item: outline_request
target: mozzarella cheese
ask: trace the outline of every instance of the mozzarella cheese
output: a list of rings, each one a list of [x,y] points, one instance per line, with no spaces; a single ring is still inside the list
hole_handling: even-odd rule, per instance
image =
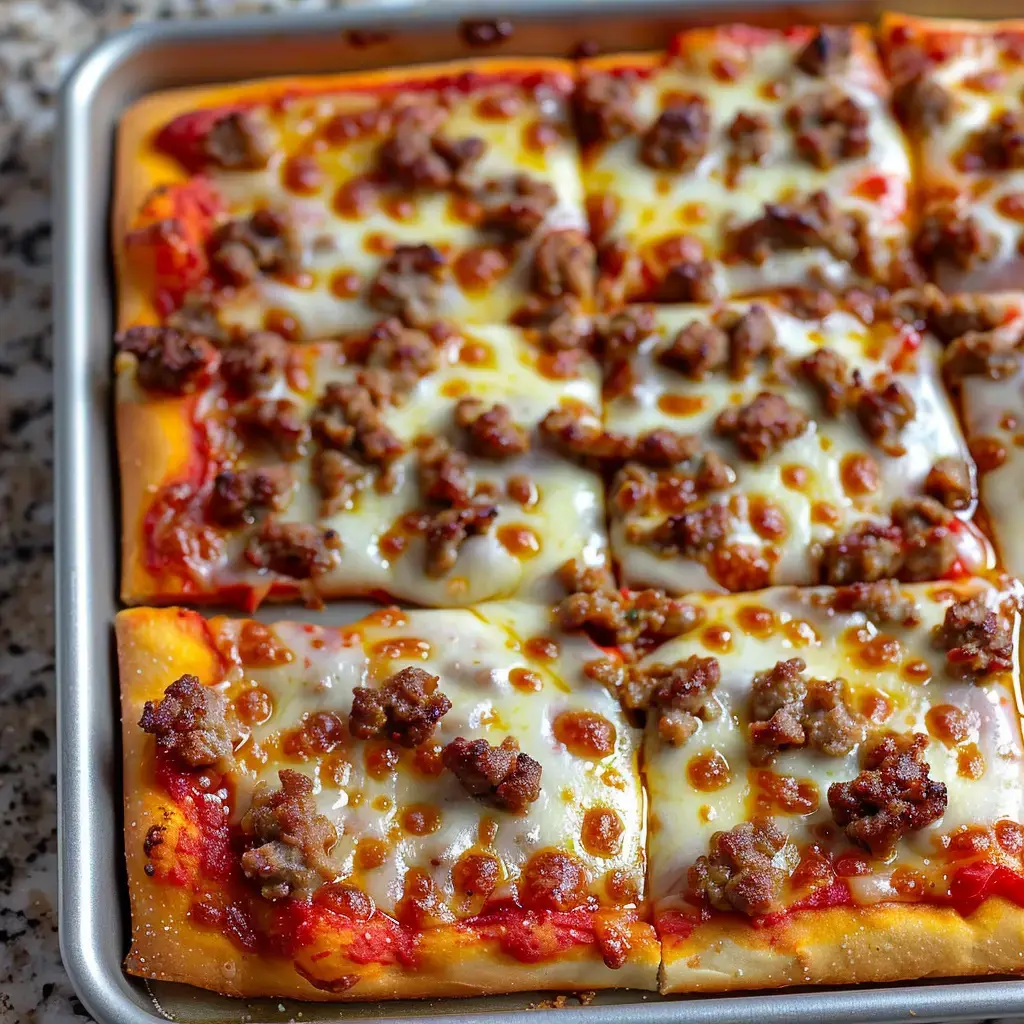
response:
[[[716,310],[700,306],[654,307],[656,332],[640,344],[631,363],[634,391],[606,401],[606,429],[635,436],[662,426],[699,437],[704,448],[717,451],[735,471],[735,484],[710,499],[730,504],[734,524],[727,542],[778,552],[771,582],[805,584],[817,582],[816,546],[846,533],[857,521],[884,520],[896,499],[920,496],[925,476],[939,457],[970,458],[937,370],[938,347],[933,338],[922,339],[912,328],[897,329],[884,323],[868,326],[848,312],[835,311],[819,322],[801,320],[761,301],[775,327],[778,346],[789,359],[798,359],[824,346],[836,351],[869,383],[889,373],[894,360],[908,369],[891,375],[908,389],[916,404],[916,415],[899,434],[903,454],[888,454],[869,440],[850,411],[835,418],[825,416],[819,399],[801,378],[779,384],[762,368],[737,381],[720,371],[697,382],[657,362],[657,352],[690,321],[710,322]],[[731,440],[714,435],[714,422],[720,411],[747,403],[764,390],[781,393],[791,405],[805,412],[811,422],[805,432],[759,463],[739,459]],[[653,528],[666,514],[654,512],[646,516],[613,514],[611,530],[613,550],[626,582],[633,586],[658,586],[676,592],[717,586],[700,562],[661,557],[656,551],[630,540],[632,530]],[[850,493],[843,480],[844,458],[868,453],[878,465],[878,488],[871,494]],[[787,533],[782,539],[766,541],[750,523],[750,503],[754,498],[769,502],[783,512]],[[986,544],[979,532],[967,527],[958,536],[963,564],[972,571],[984,567],[990,559]],[[727,308],[746,310],[750,302],[733,302]],[[802,471],[802,478],[794,477],[794,467]]]

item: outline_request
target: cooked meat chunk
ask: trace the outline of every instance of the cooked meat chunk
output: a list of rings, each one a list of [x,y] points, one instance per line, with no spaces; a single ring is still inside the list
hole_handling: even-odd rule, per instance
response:
[[[595,593],[599,592],[618,593],[616,583],[607,565],[591,566],[577,559],[570,559],[560,565],[555,572],[556,580],[569,593]]]
[[[181,305],[164,319],[166,326],[175,328],[187,334],[201,335],[219,346],[226,344],[234,338],[234,329],[226,327],[219,322],[218,313],[219,293],[187,293]]]
[[[916,405],[910,393],[900,382],[893,380],[878,389],[863,388],[858,391],[855,406],[855,413],[862,428],[871,440],[884,446],[894,444],[901,430],[916,416]]]
[[[321,449],[314,454],[312,466],[314,482],[321,494],[320,513],[322,517],[329,517],[352,506],[357,493],[367,485],[370,479],[370,470],[345,453],[332,449]]]
[[[445,694],[436,688],[440,678],[416,667],[407,667],[392,675],[379,690],[360,686],[354,689],[352,707],[349,719],[349,732],[358,739],[382,737],[408,748],[420,746],[430,738],[439,722],[453,705]]]
[[[715,283],[715,268],[711,261],[703,258],[681,259],[668,267],[657,290],[657,297],[661,302],[676,303],[709,303],[715,301],[718,295]]]
[[[694,435],[681,434],[666,428],[657,428],[639,436],[633,442],[629,457],[644,466],[666,468],[695,456],[699,449],[699,438]]]
[[[484,139],[471,136],[452,140],[438,132],[433,133],[413,119],[399,123],[392,134],[381,146],[378,153],[379,169],[384,179],[410,191],[443,190],[465,182],[467,173],[482,157],[487,148]]]
[[[539,295],[554,299],[569,295],[581,300],[589,300],[594,292],[596,269],[596,251],[592,243],[579,231],[567,230],[548,233],[540,242],[534,257],[533,272],[533,290]]]
[[[283,523],[271,518],[266,520],[258,533],[251,537],[245,551],[245,557],[255,567],[299,580],[315,578],[336,568],[341,541],[336,531],[302,523]]]
[[[425,574],[433,579],[443,577],[454,568],[463,545],[470,537],[487,533],[498,513],[494,505],[474,505],[466,508],[444,510],[432,516],[426,531]]]
[[[729,335],[729,366],[731,378],[742,381],[749,373],[758,359],[773,352],[777,343],[777,333],[773,322],[765,307],[759,304],[753,304],[745,312],[727,311],[718,317],[718,323]]]
[[[947,295],[932,284],[917,290],[897,293],[893,298],[893,302],[910,308],[913,314],[902,318],[911,322],[919,320],[944,343],[949,343],[969,333],[983,333],[991,331],[1003,323],[1004,313],[999,304],[986,295]]]
[[[717,549],[727,541],[734,524],[733,516],[726,503],[714,502],[699,509],[684,513],[670,515],[652,529],[644,539],[647,544],[665,556],[679,556],[699,559]]]
[[[314,435],[323,447],[340,451],[364,464],[379,469],[383,475],[381,483],[386,489],[390,483],[389,472],[392,466],[406,451],[405,445],[384,422],[382,410],[395,397],[387,392],[389,377],[380,382],[373,374],[360,376],[355,383],[330,383],[321,395],[311,420]]]
[[[846,407],[850,392],[850,376],[848,364],[844,358],[833,350],[827,347],[818,349],[802,359],[799,365],[802,373],[817,393],[827,414],[836,417]]]
[[[768,203],[762,216],[737,228],[732,235],[733,250],[740,259],[762,266],[774,253],[810,249],[824,249],[839,260],[854,261],[861,251],[856,222],[839,209],[826,192],[819,191],[802,200],[786,203]]]
[[[465,452],[453,448],[441,439],[435,438],[419,449],[417,466],[420,488],[427,501],[448,506],[465,506],[471,502],[475,486],[469,470],[469,461]]]
[[[220,353],[207,338],[170,327],[152,326],[135,326],[117,335],[116,343],[120,351],[131,353],[137,360],[135,378],[138,385],[148,391],[177,396],[185,395],[209,386],[220,364]]]
[[[1006,110],[999,114],[986,126],[972,135],[968,141],[966,150],[961,157],[961,167],[968,171],[1004,171],[1024,168],[1024,115],[1020,111]]]
[[[945,208],[925,215],[917,235],[914,246],[917,257],[925,268],[932,272],[944,267],[950,267],[963,271],[968,271],[993,258],[999,252],[999,237],[986,230],[977,219],[968,214],[963,214],[952,208]]]
[[[609,363],[627,359],[635,353],[640,344],[656,330],[656,321],[654,311],[650,306],[640,305],[629,307],[609,316],[599,318],[595,327],[595,348]]]
[[[466,432],[469,452],[479,457],[492,460],[502,460],[522,455],[530,449],[530,438],[525,428],[515,422],[511,409],[500,402],[488,407],[481,398],[463,398],[457,403],[455,409],[455,420],[457,425]]]
[[[666,347],[659,351],[657,358],[660,363],[695,380],[700,380],[727,365],[729,350],[729,339],[727,334],[715,325],[694,320],[680,330]]]
[[[1013,638],[1008,625],[996,611],[988,607],[982,594],[971,598],[955,602],[948,607],[942,625],[935,627],[933,638],[937,647],[946,651],[947,669],[954,678],[980,681],[990,674],[1013,670]]]
[[[698,721],[708,721],[721,716],[722,706],[713,693],[721,678],[720,666],[716,658],[693,656],[669,665],[660,663],[634,669],[631,673],[623,696],[628,707],[649,709],[657,714],[657,727],[660,738],[674,747],[685,743],[698,727]]]
[[[795,65],[809,75],[826,78],[836,74],[845,66],[851,54],[853,37],[851,28],[847,26],[821,26],[813,37],[804,47],[795,58]]]
[[[446,258],[435,248],[426,244],[407,246],[398,246],[380,268],[371,284],[367,300],[372,308],[389,316],[396,316],[406,324],[415,327],[427,326],[436,317],[443,295],[447,273]]]
[[[639,154],[642,162],[654,170],[681,172],[694,168],[706,152],[709,140],[711,119],[707,102],[701,95],[677,99],[662,113],[641,137]]]
[[[542,765],[520,750],[517,741],[512,737],[506,737],[500,746],[493,746],[484,739],[470,740],[458,737],[443,748],[442,757],[445,768],[453,773],[466,791],[472,796],[500,809],[515,813],[524,812],[540,796],[541,788]]]
[[[261,440],[270,443],[285,459],[292,461],[301,457],[305,452],[310,436],[310,428],[298,403],[290,399],[253,398],[236,406],[232,411],[235,426],[251,440]]]
[[[413,388],[418,380],[438,368],[440,360],[437,344],[426,332],[404,326],[399,319],[389,319],[375,326],[369,335],[365,361],[368,368],[385,371],[391,375],[391,384],[396,393],[401,394]]]
[[[897,583],[891,580],[880,580],[873,582],[853,584],[836,591],[833,607],[840,611],[862,611],[868,620],[877,626],[895,625],[909,627],[918,624],[920,617],[917,605],[913,597],[906,595]]]
[[[540,435],[550,446],[571,458],[600,465],[614,465],[632,456],[635,444],[631,439],[604,431],[599,422],[588,410],[566,406],[550,410],[539,425]]]
[[[255,521],[259,514],[265,511],[281,511],[288,503],[294,484],[294,474],[289,466],[276,466],[238,470],[225,470],[216,475],[207,505],[207,514],[213,522],[226,527],[238,527]]]
[[[474,192],[474,199],[482,210],[481,228],[491,230],[512,241],[528,238],[540,228],[548,214],[557,204],[559,197],[550,183],[524,174],[518,174],[507,177],[488,180]]]
[[[925,581],[943,578],[951,571],[958,557],[957,541],[954,529],[958,524],[956,517],[933,499],[925,497],[917,499],[896,501],[892,510],[893,523],[900,529],[903,537],[903,553],[900,579]]]
[[[779,909],[782,889],[787,873],[775,864],[775,858],[786,846],[786,837],[770,818],[758,818],[751,822],[742,822],[728,831],[715,832],[711,838],[709,856],[701,856],[690,870],[688,878],[690,890],[717,910],[736,911],[754,917]]]
[[[964,459],[954,456],[947,456],[939,458],[929,471],[924,484],[925,493],[948,509],[955,511],[967,509],[973,500],[973,488],[970,468]]]
[[[856,525],[848,534],[828,541],[823,547],[820,563],[822,582],[838,586],[861,582],[871,582],[898,576],[902,567],[902,548],[899,532],[886,524],[864,523]]]
[[[232,111],[217,120],[203,139],[202,151],[207,161],[226,170],[260,170],[266,167],[273,152],[273,143],[268,128],[252,114],[246,111]]]
[[[574,103],[578,135],[584,145],[616,141],[638,130],[639,122],[635,108],[636,86],[632,80],[609,74],[596,74],[589,77],[579,86],[575,94]]]
[[[768,392],[761,392],[754,400],[744,406],[724,410],[715,420],[715,432],[721,436],[732,438],[741,456],[747,460],[760,462],[783,447],[786,443],[802,434],[808,425],[808,418],[803,412],[791,406],[783,396]]]
[[[273,790],[263,782],[256,788],[251,806],[242,821],[242,831],[255,845],[241,855],[241,868],[247,879],[259,884],[262,897],[271,901],[308,894],[324,881],[331,881],[338,873],[338,867],[331,861],[330,852],[337,840],[337,832],[330,820],[318,812],[313,793],[313,781],[307,776],[291,769],[279,770],[280,789]]]
[[[228,703],[225,697],[213,688],[202,685],[196,676],[185,674],[166,687],[162,700],[146,702],[139,725],[142,730],[155,736],[158,750],[174,754],[188,769],[213,765],[232,754],[234,734],[228,719]]]
[[[943,86],[932,78],[922,74],[910,78],[900,84],[893,91],[893,106],[897,116],[905,127],[916,133],[924,134],[948,123],[951,119],[954,108],[954,102],[951,93]]]
[[[835,822],[843,828],[850,841],[878,856],[887,855],[907,832],[921,829],[943,817],[947,803],[946,785],[929,778],[929,766],[923,756],[929,742],[924,734],[900,735],[890,733],[882,736],[869,747],[864,758],[864,770],[852,781],[831,784],[828,791],[828,800]]]
[[[289,359],[289,347],[287,342],[277,334],[267,331],[257,331],[240,341],[224,349],[222,353],[221,374],[229,388],[243,397],[249,397],[272,386],[283,375]]]
[[[582,302],[574,296],[566,294],[560,298],[527,303],[514,315],[516,324],[537,331],[537,341],[544,350],[560,354],[556,364],[560,373],[563,366],[565,379],[578,377],[580,360],[577,354],[590,347],[593,336],[593,330],[590,318],[584,315]],[[555,369],[550,369],[550,374],[556,375]]]
[[[735,165],[760,165],[770,153],[772,144],[772,126],[765,114],[758,112],[749,112],[740,110],[736,115],[726,132],[731,144],[730,159]]]
[[[945,351],[943,369],[947,377],[954,381],[969,376],[979,376],[997,380],[1014,375],[1020,366],[1021,354],[1013,339],[992,332],[980,333],[970,331],[952,342]]]
[[[229,285],[240,287],[250,284],[264,274],[292,272],[298,268],[301,258],[301,246],[293,225],[283,214],[267,209],[260,209],[247,218],[228,221],[214,231],[209,243],[210,262],[214,272]]]
[[[793,131],[796,151],[803,160],[820,170],[827,170],[842,162],[867,155],[870,149],[869,122],[868,114],[854,99],[839,88],[833,87],[820,92],[804,96],[787,109],[786,116],[787,123]]]

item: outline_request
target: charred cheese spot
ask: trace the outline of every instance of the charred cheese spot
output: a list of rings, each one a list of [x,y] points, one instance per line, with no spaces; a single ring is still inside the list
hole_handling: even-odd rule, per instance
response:
[[[334,272],[331,278],[329,287],[332,294],[336,297],[343,300],[351,299],[359,295],[363,287],[363,281],[359,274],[353,270],[343,268]]]
[[[1019,855],[1024,849],[1024,828],[1018,823],[1004,819],[999,821],[995,824],[995,832],[996,840],[1002,850],[1012,855]]]
[[[862,497],[873,493],[879,488],[879,468],[876,460],[869,455],[862,453],[851,453],[844,456],[841,462],[840,474],[844,489],[850,497]]]
[[[788,488],[795,491],[802,492],[808,487],[809,479],[809,473],[805,467],[795,464],[789,464],[782,467],[780,474],[783,484]]]
[[[924,660],[915,659],[904,663],[901,670],[901,675],[909,682],[918,685],[922,685],[928,682],[931,678],[932,673],[930,665]]]
[[[789,814],[810,814],[819,807],[819,793],[817,784],[811,779],[799,779],[789,776],[779,775],[767,770],[757,770],[752,773],[754,802],[759,813],[771,813],[778,811]]]
[[[243,665],[250,667],[270,667],[290,663],[294,658],[293,652],[281,643],[270,628],[258,622],[247,620],[242,625],[237,643],[238,655]]]
[[[507,524],[500,527],[496,532],[500,544],[512,555],[520,560],[528,560],[537,556],[541,550],[541,540],[537,533],[530,527],[520,524]]]
[[[859,695],[857,703],[861,714],[871,722],[878,724],[885,722],[893,713],[894,709],[892,701],[885,693],[877,690],[866,690]]]
[[[400,759],[400,752],[396,747],[388,743],[379,741],[369,741],[364,752],[364,763],[367,773],[376,780],[382,780],[395,771]]]
[[[731,629],[723,625],[712,625],[705,628],[701,634],[701,640],[704,646],[709,649],[721,654],[725,654],[732,650],[733,640]]]
[[[740,608],[737,614],[737,623],[742,631],[759,639],[766,639],[773,635],[777,626],[776,614],[770,609],[762,606],[751,605]]]
[[[858,660],[867,668],[881,668],[898,665],[902,661],[903,655],[903,649],[900,641],[893,637],[882,634],[869,638],[862,638],[857,653]]]
[[[371,655],[384,659],[392,660],[401,659],[414,659],[424,661],[428,660],[434,655],[431,646],[428,642],[421,639],[405,637],[379,641],[370,648]],[[390,672],[390,666],[386,671]]]
[[[986,769],[985,759],[976,743],[970,742],[959,748],[957,758],[957,769],[958,775],[966,779],[976,781],[984,776]]]
[[[355,886],[341,882],[323,884],[316,891],[313,897],[314,903],[334,913],[354,921],[363,922],[368,921],[375,913],[375,904],[371,897]]]
[[[500,863],[493,855],[475,852],[466,852],[454,864],[452,870],[452,881],[455,894],[464,904],[477,903],[482,904],[494,892],[501,875]]]
[[[441,775],[444,770],[442,755],[443,747],[439,744],[428,744],[418,747],[413,753],[412,763],[415,769],[422,774],[428,777],[436,777]]]
[[[930,708],[926,714],[926,723],[928,732],[948,746],[954,746],[967,740],[971,733],[972,725],[969,713],[963,709],[950,704],[939,704]]]
[[[355,861],[356,867],[362,870],[372,870],[382,867],[387,861],[389,853],[388,845],[381,840],[370,838],[364,838],[357,841],[355,853]]]
[[[245,691],[235,699],[234,706],[241,721],[248,725],[260,725],[268,721],[273,713],[273,699],[267,691],[257,686]]]
[[[702,792],[712,792],[724,788],[732,781],[732,775],[728,761],[719,751],[713,749],[703,751],[691,757],[686,766],[687,779],[694,788]]]
[[[556,717],[552,727],[555,738],[574,756],[587,759],[599,759],[607,756],[614,752],[616,740],[616,730],[614,725],[602,715],[586,711],[565,711]]]
[[[587,890],[588,882],[586,870],[576,858],[561,850],[547,849],[535,853],[526,864],[519,883],[519,893],[522,904],[532,909],[565,912],[579,908],[587,903]]]
[[[498,833],[498,824],[496,820],[488,816],[483,816],[478,823],[477,835],[479,844],[484,847],[488,847],[492,845]]]
[[[595,807],[587,810],[584,816],[581,832],[581,841],[585,850],[594,856],[605,858],[615,856],[621,852],[625,827],[620,815],[613,809],[605,807]]]
[[[282,752],[289,757],[304,759],[320,754],[327,754],[345,739],[346,727],[340,717],[332,712],[321,711],[309,714],[299,727],[282,734],[281,741]]]
[[[543,687],[543,681],[539,674],[530,670],[520,667],[516,667],[510,670],[509,677],[510,683],[514,688],[523,692],[539,692]]]
[[[407,833],[418,836],[428,835],[438,831],[442,824],[442,816],[439,808],[429,804],[417,804],[406,808],[402,815],[402,826]]]
[[[289,191],[302,196],[307,196],[315,194],[321,189],[325,181],[325,175],[317,162],[313,157],[303,154],[296,154],[287,158],[282,165],[281,178],[283,186]]]
[[[639,892],[637,881],[628,872],[621,869],[612,869],[605,875],[605,891],[612,902],[619,905],[623,905],[636,903],[639,897]]]
[[[784,539],[788,534],[789,530],[787,521],[783,511],[779,506],[765,498],[756,495],[750,501],[750,522],[755,532],[763,539],[770,541],[778,541]]]

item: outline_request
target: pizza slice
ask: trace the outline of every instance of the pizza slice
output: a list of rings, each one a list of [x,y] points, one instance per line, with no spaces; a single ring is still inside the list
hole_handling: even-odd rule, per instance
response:
[[[1024,157],[1021,143],[1024,121],[1021,93],[1024,86],[1024,22],[982,22],[927,19],[889,14],[882,24],[882,46],[894,90],[895,105],[916,147],[922,205],[921,222],[916,241],[916,253],[933,280],[947,291],[999,291],[1024,285],[1024,235]]]
[[[961,577],[990,564],[988,543],[970,520],[976,503],[974,468],[937,371],[940,345],[883,303],[852,296],[843,304],[821,294],[735,301],[709,306],[631,306],[599,323],[595,343],[605,363],[604,430],[584,436],[566,427],[560,436],[565,451],[610,473],[609,511],[613,554],[625,585],[662,587],[674,594],[697,589],[755,590],[770,584],[849,583],[891,577],[920,580]],[[541,428],[559,426],[549,414]]]
[[[138,976],[185,982],[231,995],[336,1000],[444,996],[550,989],[654,988],[660,947],[644,915],[645,813],[638,767],[639,738],[611,693],[584,673],[583,664],[601,653],[584,637],[558,634],[542,607],[510,604],[443,612],[382,610],[344,628],[212,618],[181,609],[124,611],[116,618],[124,730],[126,851],[133,926],[127,970]]]
[[[604,561],[606,546],[602,478],[558,455],[539,428],[548,415],[599,428],[599,369],[580,348],[552,354],[530,332],[507,326],[412,329],[393,319],[340,341],[292,345],[271,332],[256,332],[219,348],[206,336],[170,326],[138,326],[121,333],[117,361],[117,419],[123,507],[123,598],[127,603],[195,601],[254,608],[265,598],[389,597],[427,605],[450,606],[515,595],[542,600],[557,590],[553,572],[567,559],[581,557],[590,565]]]
[[[503,323],[513,317],[542,324],[587,307],[593,297],[594,251],[584,234],[582,187],[567,106],[574,82],[573,64],[557,60],[512,58],[316,78],[284,79],[156,94],[133,105],[121,122],[114,233],[120,282],[120,327],[154,320],[226,333],[266,328],[298,340],[321,340],[394,314],[411,326],[422,326],[440,315],[467,322]]]
[[[796,285],[844,286],[856,281],[899,282],[908,272],[911,167],[904,140],[889,110],[889,92],[867,26],[773,29],[727,25],[681,33],[666,54],[608,56],[585,62],[576,99],[577,124],[583,150],[583,175],[592,234],[600,255],[600,291],[605,307],[627,301],[699,302]]]
[[[836,589],[775,588],[754,594],[690,598],[692,628],[631,665],[617,667],[626,703],[647,710],[644,761],[650,805],[649,893],[663,950],[662,992],[687,992],[1019,972],[1024,930],[1022,739],[1015,692],[1018,620],[1015,601],[987,582],[968,580],[955,583],[901,585],[888,581]]]

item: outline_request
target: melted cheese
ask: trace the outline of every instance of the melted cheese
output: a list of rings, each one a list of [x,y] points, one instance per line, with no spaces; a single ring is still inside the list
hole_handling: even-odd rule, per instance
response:
[[[817,581],[816,547],[845,533],[858,521],[884,520],[896,499],[920,496],[925,476],[938,458],[947,455],[970,458],[937,372],[938,345],[926,338],[906,371],[891,375],[908,389],[916,404],[916,416],[899,434],[904,453],[891,456],[872,443],[849,411],[836,418],[825,416],[819,399],[802,379],[780,384],[770,379],[764,363],[739,382],[720,371],[697,382],[657,362],[657,353],[680,329],[692,321],[710,322],[714,311],[706,306],[655,307],[656,333],[641,343],[631,364],[636,385],[632,393],[606,402],[606,428],[634,436],[662,426],[699,436],[703,447],[717,451],[735,471],[736,483],[713,498],[732,505],[735,522],[727,543],[747,545],[761,552],[773,546],[778,553],[772,583],[809,584]],[[803,321],[762,302],[776,329],[777,343],[789,359],[797,359],[825,346],[839,353],[869,383],[884,374],[908,341],[917,345],[916,331],[867,326],[847,312],[834,312],[821,322]],[[731,441],[714,435],[714,421],[722,410],[749,402],[762,390],[782,393],[790,404],[808,414],[808,430],[759,463],[740,459]],[[629,529],[654,527],[666,513],[612,518],[612,547],[629,585],[656,585],[676,592],[716,586],[701,563],[668,558],[628,539]],[[870,454],[879,468],[877,491],[867,495],[849,494],[842,480],[843,458],[857,453]],[[780,541],[764,541],[750,524],[749,501],[762,497],[780,509],[786,520],[788,534]],[[974,570],[986,566],[987,550],[981,535],[965,529],[958,537],[963,563]],[[667,396],[681,396],[689,415],[671,416],[662,410]],[[796,488],[787,470],[798,466],[806,473],[806,484]],[[827,506],[833,511],[827,524],[815,515],[815,507]],[[750,303],[730,303],[730,309],[747,309]]]
[[[534,661],[524,650],[524,641],[551,633],[547,610],[537,606],[498,604],[470,610],[381,613],[341,630],[278,622],[273,628],[278,641],[293,652],[293,662],[271,668],[232,668],[220,688],[234,697],[255,683],[271,696],[274,711],[266,723],[256,726],[238,750],[231,774],[237,796],[235,820],[247,810],[253,789],[260,780],[276,787],[278,768],[291,766],[315,779],[317,809],[334,823],[339,839],[332,852],[341,879],[349,878],[370,894],[381,909],[393,914],[409,868],[427,871],[442,898],[457,916],[464,916],[455,897],[451,869],[464,852],[485,850],[498,858],[502,870],[494,899],[512,895],[530,855],[549,847],[572,854],[585,867],[592,892],[605,906],[614,903],[604,887],[608,872],[619,872],[639,898],[644,891],[645,811],[638,770],[639,739],[611,694],[581,673],[583,663],[598,653],[588,640],[560,636],[555,660]],[[498,746],[507,735],[542,766],[541,795],[523,815],[489,808],[469,796],[450,772],[427,776],[413,768],[413,752],[403,750],[397,768],[378,777],[366,769],[366,754],[376,742],[346,738],[341,749],[296,763],[280,756],[277,737],[316,711],[331,711],[347,722],[356,686],[375,686],[409,664],[441,677],[438,687],[453,703],[427,744],[446,744],[456,737],[483,738]],[[614,750],[597,760],[574,755],[554,736],[553,721],[567,710],[598,714],[615,728]],[[597,807],[615,812],[623,829],[616,852],[596,855],[580,840],[584,814]],[[417,836],[401,826],[404,811],[424,805],[438,814],[437,830]],[[383,864],[372,869],[356,866],[356,849],[361,840],[377,840],[387,847]],[[218,643],[229,646],[242,626],[238,621],[216,620]],[[535,673],[541,685],[534,693],[517,687],[510,679],[517,669]],[[479,831],[484,817],[495,822],[493,843],[480,842]]]
[[[752,818],[754,794],[748,758],[749,699],[753,675],[795,656],[807,662],[806,678],[847,680],[855,709],[862,695],[884,695],[893,710],[880,727],[902,733],[928,732],[925,716],[930,708],[947,703],[972,714],[969,733],[960,744],[948,746],[932,735],[925,755],[932,777],[947,785],[948,807],[941,820],[901,840],[894,863],[941,877],[945,860],[940,857],[940,838],[965,825],[990,826],[1002,817],[1018,822],[1024,814],[1024,792],[1020,780],[1024,754],[1013,681],[1019,672],[1015,643],[1014,671],[979,685],[951,680],[944,668],[944,652],[932,646],[929,634],[953,599],[984,591],[989,607],[999,607],[1000,593],[986,584],[976,581],[952,587],[923,584],[903,588],[918,602],[921,622],[915,627],[874,627],[862,613],[836,613],[815,602],[830,591],[779,588],[741,596],[697,598],[707,617],[702,628],[665,645],[648,656],[645,663],[673,663],[693,655],[718,657],[722,676],[715,693],[725,710],[718,718],[703,723],[684,745],[672,747],[659,740],[654,722],[649,724],[643,749],[651,811],[649,892],[657,907],[670,908],[687,889],[687,871],[698,857],[707,854],[711,836]],[[836,853],[859,852],[840,836],[827,840],[810,829],[832,821],[827,801],[828,785],[855,778],[859,770],[859,750],[834,758],[809,749],[781,751],[765,769],[812,783],[818,795],[818,808],[807,814],[772,812],[775,822],[796,848],[816,840]],[[729,783],[716,790],[703,793],[685,781],[692,757],[708,750],[715,750],[729,765]],[[868,663],[847,632],[859,629],[869,637],[882,633],[900,641],[899,663]],[[777,624],[768,637],[750,635],[737,617],[741,608],[769,608]],[[959,757],[975,743],[985,771],[977,780],[962,773]],[[866,901],[887,898],[885,885],[856,887],[855,898]],[[729,631],[729,649],[724,654],[706,641],[715,626]],[[926,663],[930,676],[916,682],[902,669],[913,662]],[[783,850],[779,862],[795,863],[794,850]]]
[[[905,242],[911,169],[906,146],[888,110],[888,94],[871,46],[860,38],[846,70],[839,76],[815,79],[793,68],[797,47],[780,37],[749,48],[732,46],[725,33],[713,37],[706,47],[664,65],[640,82],[636,109],[642,124],[651,124],[671,102],[672,94],[704,96],[712,119],[707,151],[694,168],[682,173],[654,171],[639,160],[635,135],[606,146],[583,171],[587,194],[613,196],[620,208],[609,235],[640,251],[672,236],[685,235],[700,240],[709,259],[720,259],[725,253],[728,227],[760,218],[767,203],[786,202],[824,189],[842,211],[864,215],[871,236],[893,252]],[[839,87],[868,113],[870,149],[866,154],[823,171],[798,158],[793,149],[793,134],[784,121],[788,106],[831,85]],[[821,249],[775,254],[763,265],[718,264],[715,283],[723,296],[807,283],[817,274],[836,287],[858,279],[852,267]],[[726,133],[737,112],[765,115],[772,129],[772,147],[762,166],[745,166],[733,183],[727,172],[731,143]],[[710,67],[718,58],[741,69],[735,80],[725,80]],[[881,180],[881,192],[857,189],[868,180]]]

